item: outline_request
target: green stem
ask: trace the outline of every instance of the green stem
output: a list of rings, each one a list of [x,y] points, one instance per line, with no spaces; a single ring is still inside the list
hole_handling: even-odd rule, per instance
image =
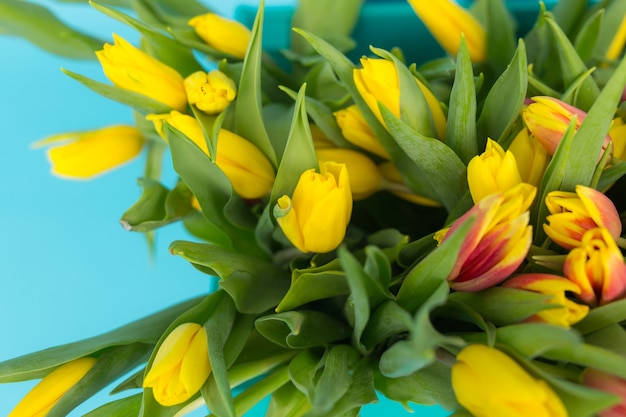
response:
[[[242,416],[260,401],[290,381],[290,378],[287,365],[284,365],[268,376],[248,388],[235,398],[235,408],[237,416]]]

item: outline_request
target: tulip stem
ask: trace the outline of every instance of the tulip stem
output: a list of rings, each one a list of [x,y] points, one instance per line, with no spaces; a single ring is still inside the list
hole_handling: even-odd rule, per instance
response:
[[[456,356],[449,352],[441,348],[436,351],[436,359],[440,362],[450,367],[454,365],[457,361]]]
[[[626,240],[625,238],[619,237],[617,241],[618,246],[623,249],[626,249]]]

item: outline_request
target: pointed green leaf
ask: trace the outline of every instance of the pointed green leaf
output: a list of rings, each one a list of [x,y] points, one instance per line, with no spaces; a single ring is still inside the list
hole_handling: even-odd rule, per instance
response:
[[[352,382],[352,378],[351,373],[360,356],[353,347],[346,345],[339,345],[329,349],[324,357],[324,365],[319,379],[317,382],[312,400],[312,405],[315,410],[319,412],[329,412],[348,390]]]
[[[596,331],[600,330],[612,324],[626,321],[626,299],[623,299],[591,309],[586,317],[574,326],[577,330],[583,334],[587,334]]]
[[[321,312],[310,310],[304,310],[302,311],[291,311],[282,313],[266,315],[256,320],[256,328],[261,334],[278,345],[293,348],[304,348],[318,346],[323,346],[329,343],[336,342],[351,336],[352,330],[347,324]]]
[[[508,11],[504,0],[491,0],[486,2],[486,24],[487,28],[486,51],[489,64],[495,67],[497,74],[505,70],[508,64],[516,52],[515,38],[515,30],[512,17]]]
[[[363,333],[362,342],[366,348],[370,349],[379,343],[386,341],[391,337],[401,333],[407,332],[410,328],[412,324],[412,318],[410,314],[393,301],[386,301],[373,311],[368,324]]]
[[[278,390],[274,392],[270,400],[266,413],[266,417],[300,417],[310,410],[311,406],[309,402],[302,392],[295,387],[292,383],[287,383]]]
[[[280,302],[274,311],[281,312],[292,310],[309,302],[349,294],[350,290],[343,271],[324,271],[316,272],[305,269],[302,274],[293,280],[285,296]]]
[[[136,394],[131,396],[108,403],[84,415],[84,417],[136,417],[139,413],[141,405],[141,400],[142,394]]]
[[[574,43],[576,51],[584,63],[591,58],[595,47],[597,43],[600,31],[603,25],[604,9],[600,9],[584,22],[584,24],[577,35]]]

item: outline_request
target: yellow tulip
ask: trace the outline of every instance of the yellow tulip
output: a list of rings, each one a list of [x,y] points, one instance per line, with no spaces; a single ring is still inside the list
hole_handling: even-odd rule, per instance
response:
[[[566,292],[577,294],[581,293],[580,287],[572,281],[560,276],[543,273],[529,273],[516,276],[504,282],[503,287],[522,289],[551,296],[549,303],[559,307],[545,309],[530,317],[527,321],[538,321],[548,323],[567,328],[581,320],[586,316],[589,310],[588,306],[579,304],[566,297]]]
[[[50,171],[55,175],[70,179],[90,179],[120,166],[138,156],[143,147],[145,140],[136,128],[129,126],[113,126],[96,130],[80,132],[71,132],[53,136],[36,143],[33,147],[52,146],[47,152],[48,158],[52,166]]]
[[[526,417],[531,416],[554,417],[567,417],[567,412],[561,400],[545,381],[532,377],[516,362],[500,350],[479,344],[473,344],[464,348],[457,356],[457,363],[452,366],[452,386],[458,402],[475,417]]]
[[[347,169],[345,165],[332,162],[320,163],[321,173],[316,173],[314,169],[310,169],[301,174],[292,197],[285,195],[279,198],[274,209],[274,214],[281,229],[292,244],[302,252],[311,252],[324,253],[336,249],[343,240],[352,210],[352,199]]]
[[[82,379],[96,363],[96,359],[87,357],[83,357],[64,364],[50,373],[29,392],[18,404],[7,417],[44,417],[74,385]]]
[[[454,1],[448,0],[409,0],[410,5],[443,49],[450,54],[456,56],[460,47],[461,35],[465,36],[471,60],[477,63],[486,61],[486,32],[484,28],[473,15]]]
[[[143,388],[152,388],[152,393],[156,401],[161,405],[168,406],[180,404],[191,398],[199,391],[211,372],[211,366],[208,354],[207,334],[204,327],[196,323],[184,323],[175,328],[165,339],[159,348],[151,366],[144,378]]]
[[[316,149],[317,160],[320,165],[326,162],[333,162],[341,164],[345,164],[348,174],[353,200],[362,200],[381,190],[383,183],[383,178],[378,168],[374,162],[364,154],[348,149],[334,148]]]
[[[216,114],[222,112],[235,99],[236,93],[236,86],[234,82],[219,70],[214,70],[207,73],[200,71],[193,73],[184,80],[184,84],[188,99],[189,104],[194,105],[202,111],[208,114]]]
[[[609,46],[605,54],[605,58],[609,60],[618,60],[623,51],[626,41],[626,16],[622,18],[622,21]]]
[[[402,177],[396,167],[392,162],[384,162],[378,166],[379,169],[384,179],[383,188],[398,197],[415,204],[430,207],[441,207],[441,204],[434,200],[414,193],[406,186]]]
[[[356,87],[370,109],[382,124],[383,122],[382,116],[378,104],[379,101],[387,107],[396,117],[400,117],[400,91],[399,80],[395,65],[393,62],[383,59],[372,59],[365,57],[361,58],[362,69],[353,69],[353,77]],[[438,138],[445,138],[446,122],[446,118],[439,102],[435,96],[422,82],[415,78],[417,84],[424,96],[431,113]]]
[[[518,133],[508,149],[514,156],[522,182],[528,183],[534,186],[539,186],[550,159],[549,154],[536,138],[531,134],[526,127]]]
[[[488,139],[485,152],[472,158],[469,163],[467,169],[467,175],[470,193],[474,202],[477,203],[487,196],[499,192],[505,192],[523,182],[518,170],[516,160],[512,152],[506,151],[495,141]]]
[[[255,199],[265,196],[271,191],[275,177],[273,166],[261,151],[249,141],[238,135],[225,129],[221,129],[217,141],[216,163],[230,181],[236,193],[245,199]],[[164,137],[162,125],[164,120],[185,135],[209,156],[209,152],[200,123],[193,117],[174,111],[169,114],[161,115],[150,115],[146,118],[154,122],[156,130]]]
[[[351,143],[374,154],[386,159],[390,159],[390,156],[373,132],[365,120],[361,112],[356,105],[352,105],[334,113],[335,119],[345,139]]]
[[[167,105],[176,110],[184,110],[188,104],[182,77],[177,71],[144,52],[136,48],[122,38],[114,34],[114,45],[105,44],[103,50],[97,51],[96,55],[102,66],[104,73],[111,82],[118,87],[144,95]]]
[[[626,125],[620,116],[613,120],[613,123],[609,132],[613,145],[613,156],[623,161],[626,160]]]
[[[203,14],[205,15],[196,16],[187,23],[194,28],[197,35],[208,45],[217,50],[241,59],[245,57],[248,45],[251,35],[249,29],[239,22],[225,18],[213,13]]]

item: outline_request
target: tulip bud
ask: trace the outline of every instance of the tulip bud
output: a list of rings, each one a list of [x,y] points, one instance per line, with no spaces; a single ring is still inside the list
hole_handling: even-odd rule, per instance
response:
[[[624,417],[626,414],[626,380],[611,374],[591,368],[587,368],[582,374],[582,381],[585,386],[598,389],[620,397],[620,402],[598,413],[598,417]]]
[[[561,400],[544,380],[536,379],[526,372],[519,364],[499,350],[485,345],[473,344],[464,348],[457,356],[457,363],[452,366],[452,386],[458,402],[475,417],[524,417],[533,416],[556,417],[567,417],[567,412]]]
[[[482,199],[471,209],[452,224],[449,229],[436,234],[435,238],[441,243],[450,237],[469,216],[477,216],[462,245],[454,266],[448,278],[451,288],[458,291],[479,291],[497,285],[512,274],[524,260],[530,247],[532,239],[532,227],[528,225],[529,221],[528,209],[536,192],[535,187],[523,183],[504,194],[493,194]]]
[[[477,19],[465,9],[453,1],[447,0],[434,0],[429,1],[419,0],[409,0],[409,2],[415,12],[445,51],[452,55],[456,56],[460,47],[461,35],[465,36],[471,60],[477,63],[486,61],[486,31]]]
[[[176,110],[184,110],[187,105],[187,99],[183,82],[183,78],[177,71],[144,52],[136,48],[122,38],[114,34],[114,45],[105,44],[103,50],[95,52],[107,78],[117,87],[135,92],[144,95],[167,105]]]
[[[45,416],[73,386],[83,378],[96,363],[96,359],[88,357],[83,357],[64,364],[50,373],[40,382],[22,399],[7,417],[24,417]]]
[[[197,16],[191,19],[188,24],[194,28],[197,35],[208,45],[217,50],[241,59],[245,57],[248,45],[251,35],[250,30],[240,23],[236,21],[228,19],[213,13],[208,13],[203,15]]]
[[[199,391],[211,372],[211,365],[209,360],[207,334],[204,327],[196,323],[184,323],[175,328],[165,339],[160,346],[148,371],[144,378],[143,388],[152,388],[152,393],[156,401],[161,405],[168,406],[180,404],[191,398]]]
[[[509,151],[505,152],[501,146],[495,141],[488,139],[485,152],[472,158],[469,163],[467,169],[467,175],[470,193],[475,204],[476,203],[487,196],[499,192],[505,192],[522,182],[514,155]]]
[[[534,186],[539,186],[543,178],[544,173],[548,165],[550,157],[545,149],[541,144],[530,132],[527,128],[523,128],[516,136],[508,149],[514,156],[522,182],[528,183]]]
[[[383,158],[390,159],[390,156],[373,132],[365,120],[361,112],[355,104],[334,113],[337,123],[340,128],[345,139],[357,146]]]
[[[188,99],[189,104],[194,105],[202,111],[208,114],[216,114],[222,112],[235,99],[236,93],[236,86],[234,82],[219,70],[214,70],[207,73],[200,71],[193,73],[184,80],[184,84]]]
[[[316,173],[314,169],[310,169],[301,174],[292,197],[285,195],[279,198],[274,209],[274,214],[281,229],[292,244],[302,252],[311,252],[324,253],[336,249],[343,240],[352,210],[352,199],[347,169],[345,165],[332,162],[320,163],[321,173]]]
[[[430,207],[441,207],[441,204],[434,200],[414,193],[406,185],[402,177],[396,167],[392,162],[385,162],[377,166],[384,179],[383,188],[398,197],[415,204]]]
[[[613,145],[613,156],[623,161],[626,160],[626,125],[620,116],[614,119],[610,130],[609,131],[609,135],[612,141]]]
[[[591,306],[603,305],[626,297],[626,265],[620,250],[608,230],[602,227],[586,230],[582,238],[580,246],[571,250],[567,256],[563,267],[564,275],[578,285],[581,290],[579,297],[583,302]]]
[[[361,59],[362,69],[353,69],[353,77],[356,87],[370,109],[382,124],[384,122],[378,104],[379,101],[387,107],[396,117],[400,117],[400,91],[399,80],[395,65],[393,62],[383,59],[371,59],[364,57]],[[438,137],[445,138],[446,122],[446,118],[439,102],[435,96],[422,82],[415,78],[417,84],[423,94],[430,109]]]
[[[545,203],[551,214],[545,218],[550,223],[543,225],[545,233],[556,243],[566,249],[570,249],[580,246],[582,237],[587,230],[599,227],[606,228],[611,237],[616,240],[620,237],[622,227],[619,215],[612,201],[602,193],[592,188],[577,184],[575,193],[562,191],[551,192],[547,195]]]
[[[51,172],[55,175],[69,179],[90,179],[120,166],[138,156],[143,147],[145,140],[136,128],[129,126],[112,126],[96,130],[80,132],[71,132],[53,136],[36,143],[33,147],[39,147],[49,145],[53,146],[46,152],[51,165]]]
[[[215,161],[218,166],[230,181],[236,193],[245,199],[255,199],[265,196],[271,191],[275,177],[273,166],[261,151],[254,145],[242,137],[225,129],[221,129],[217,141],[217,153]],[[148,115],[147,119],[153,121],[157,131],[164,138],[162,124],[164,120],[186,136],[208,155],[209,153],[205,138],[199,122],[193,117],[173,111],[169,114],[163,115]]]
[[[374,162],[364,154],[349,149],[335,148],[329,148],[325,149],[316,149],[317,158],[320,165],[326,162],[333,162],[346,165],[353,200],[362,200],[381,190],[383,182],[383,178],[378,168]]]
[[[516,276],[504,282],[501,286],[505,287],[521,289],[551,296],[549,303],[559,307],[545,309],[528,318],[527,321],[536,321],[543,322],[567,328],[581,320],[586,316],[589,310],[588,306],[575,303],[566,297],[566,292],[570,292],[576,294],[580,294],[581,290],[577,284],[566,278],[555,275],[542,273],[530,273]]]

